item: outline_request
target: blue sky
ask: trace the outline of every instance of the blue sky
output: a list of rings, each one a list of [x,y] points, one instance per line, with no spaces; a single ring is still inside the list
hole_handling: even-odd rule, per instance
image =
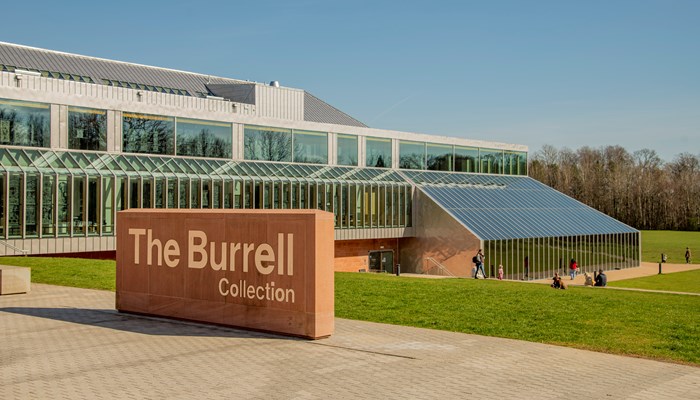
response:
[[[668,162],[681,152],[700,153],[700,0],[598,0],[382,1],[200,1],[125,1],[117,2],[12,2],[3,5],[3,20],[0,41],[259,82],[279,81],[282,85],[304,89],[373,127],[529,145],[531,153],[546,145],[571,148],[621,145],[631,152],[644,148],[654,149]]]

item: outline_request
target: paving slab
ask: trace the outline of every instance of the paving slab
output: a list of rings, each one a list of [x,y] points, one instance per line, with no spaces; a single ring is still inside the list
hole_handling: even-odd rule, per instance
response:
[[[700,368],[691,366],[599,353],[543,344],[457,333],[337,319],[335,334],[327,339],[311,341],[221,327],[124,314],[114,311],[114,292],[81,289],[35,284],[29,294],[0,297],[0,399],[326,399],[330,398],[518,399],[700,399]]]

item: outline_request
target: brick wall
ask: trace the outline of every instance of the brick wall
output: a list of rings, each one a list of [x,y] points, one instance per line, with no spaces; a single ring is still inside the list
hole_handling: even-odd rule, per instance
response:
[[[398,256],[398,239],[394,238],[388,239],[349,240],[335,240],[335,263],[334,265],[335,271],[346,272],[357,272],[361,269],[368,270],[368,255],[369,251],[378,250],[394,250],[394,263],[399,263]]]

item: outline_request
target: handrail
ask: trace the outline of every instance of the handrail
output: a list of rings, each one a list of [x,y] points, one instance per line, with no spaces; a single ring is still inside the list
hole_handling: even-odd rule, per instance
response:
[[[8,247],[16,251],[22,252],[23,256],[27,256],[28,250],[21,248],[15,246],[10,244],[5,241],[0,240],[0,244],[4,245],[7,249]]]
[[[433,267],[427,269],[422,273],[426,274],[437,266],[438,270],[446,275],[451,277],[455,277],[455,276],[450,270],[433,258],[428,256],[425,260],[433,263]]]

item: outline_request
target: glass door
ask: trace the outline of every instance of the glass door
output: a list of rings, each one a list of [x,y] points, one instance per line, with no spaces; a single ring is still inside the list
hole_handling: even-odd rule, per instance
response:
[[[394,273],[394,257],[393,250],[379,250],[375,251],[369,251],[369,260],[368,264],[371,272],[379,272]]]

